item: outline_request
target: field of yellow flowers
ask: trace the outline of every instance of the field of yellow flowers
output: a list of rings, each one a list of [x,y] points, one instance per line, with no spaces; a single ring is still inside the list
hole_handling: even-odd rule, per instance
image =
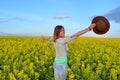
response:
[[[53,45],[52,42],[46,41],[42,41],[40,37],[30,36],[0,36],[0,80],[54,80],[53,63],[55,55],[55,50]],[[72,41],[68,42],[69,51],[68,52],[68,67],[67,80],[120,80],[120,38],[102,38],[84,37],[80,37]]]

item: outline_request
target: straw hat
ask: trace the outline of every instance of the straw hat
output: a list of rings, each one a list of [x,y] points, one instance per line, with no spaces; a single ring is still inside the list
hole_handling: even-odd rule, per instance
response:
[[[94,29],[93,27],[93,31],[97,34],[101,34],[99,35],[104,34],[109,30],[110,26],[110,24],[108,20],[103,16],[97,16],[93,18],[92,23],[96,23],[96,27]]]

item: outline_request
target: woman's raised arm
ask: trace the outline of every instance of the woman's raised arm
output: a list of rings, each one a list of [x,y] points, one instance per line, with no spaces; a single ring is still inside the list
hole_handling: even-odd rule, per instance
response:
[[[87,32],[92,30],[96,25],[94,22],[93,24],[92,24],[87,28],[76,33],[75,36],[77,37]]]

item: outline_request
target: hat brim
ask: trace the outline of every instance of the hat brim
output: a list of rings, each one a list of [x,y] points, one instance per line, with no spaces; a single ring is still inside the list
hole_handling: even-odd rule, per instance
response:
[[[96,25],[95,29],[94,27],[93,30],[96,34],[101,34],[99,35],[104,34],[107,32],[108,32],[109,28],[110,28],[110,24],[108,20],[103,16],[97,16],[93,18],[92,23],[95,23]]]

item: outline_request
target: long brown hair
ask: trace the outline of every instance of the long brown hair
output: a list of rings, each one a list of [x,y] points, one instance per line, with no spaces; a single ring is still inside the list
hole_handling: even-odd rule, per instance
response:
[[[63,27],[63,29],[65,28],[61,25],[57,25],[54,30],[54,36],[53,40],[55,43],[57,38],[58,40],[60,32]]]

